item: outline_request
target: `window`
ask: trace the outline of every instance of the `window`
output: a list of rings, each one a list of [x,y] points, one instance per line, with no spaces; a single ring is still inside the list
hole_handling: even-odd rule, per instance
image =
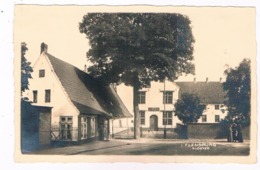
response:
[[[145,98],[146,100],[145,93],[146,92],[139,92],[138,95],[138,103],[141,104],[145,104]]]
[[[145,125],[145,111],[139,111],[140,115],[140,117],[141,125]]]
[[[64,140],[71,140],[72,138],[72,122],[73,124],[72,117],[70,116],[61,116],[60,119],[60,131],[61,139]]]
[[[95,135],[95,131],[96,127],[94,126],[96,126],[95,119],[96,121],[95,117],[91,117],[90,126],[91,124],[91,129],[90,133],[91,137],[94,137]]]
[[[215,115],[215,122],[220,122],[220,116],[219,115]]]
[[[45,102],[48,103],[51,101],[51,91],[49,90],[45,90]]]
[[[39,70],[39,75],[40,79],[41,77],[45,77],[45,70]]]
[[[220,106],[219,105],[215,105],[215,110],[219,110],[220,108]]]
[[[163,103],[165,104],[169,104],[173,103],[173,99],[172,101],[173,97],[173,92],[171,91],[165,91],[167,92],[163,92]]]
[[[207,115],[202,115],[202,122],[207,122]]]
[[[172,112],[170,111],[165,111],[167,112],[163,112],[163,125],[172,125]]]
[[[86,139],[87,137],[87,117],[81,117],[81,139]]]
[[[37,101],[38,91],[36,90],[34,91],[33,92],[33,103],[37,103]]]

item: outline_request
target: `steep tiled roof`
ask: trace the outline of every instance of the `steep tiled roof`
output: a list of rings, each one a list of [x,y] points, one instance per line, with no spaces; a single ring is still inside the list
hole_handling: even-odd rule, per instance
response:
[[[112,116],[115,118],[132,117],[132,116],[127,109],[117,94],[114,90],[112,86],[106,86],[101,83],[88,74],[84,72],[70,64],[63,61],[47,53],[45,53],[49,60],[53,68],[63,87],[68,95],[70,99],[78,110],[79,110],[81,114],[88,114],[103,115]]]
[[[218,82],[194,82],[176,82],[176,83],[180,88],[179,93],[179,97],[184,93],[188,93],[197,94],[200,99],[202,103],[207,104],[220,104],[224,103],[224,98],[226,94],[223,89],[222,87],[222,83]]]

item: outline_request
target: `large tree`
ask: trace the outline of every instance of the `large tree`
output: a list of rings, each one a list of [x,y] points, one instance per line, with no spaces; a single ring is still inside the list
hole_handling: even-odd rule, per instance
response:
[[[184,124],[197,122],[200,117],[205,109],[206,105],[201,103],[200,98],[195,94],[183,93],[180,98],[177,101],[175,104],[175,114],[183,123]]]
[[[21,45],[21,93],[24,92],[24,91],[29,89],[29,79],[32,78],[31,74],[33,71],[32,66],[31,68],[31,63],[27,61],[27,59],[25,57],[26,51],[28,50],[27,46],[25,42],[22,42]]]
[[[87,69],[92,75],[99,78],[106,83],[112,83],[129,85],[133,87],[134,125],[134,138],[140,138],[140,117],[138,107],[138,89],[149,86],[151,81],[162,81],[166,79],[174,80],[183,73],[194,73],[194,66],[191,62],[193,59],[193,46],[194,40],[191,28],[191,23],[188,17],[180,14],[160,13],[161,14],[151,13],[89,13],[84,16],[82,21],[79,25],[80,32],[86,34],[91,47],[87,53],[87,58],[94,64]]]
[[[251,79],[250,60],[248,59],[244,59],[239,65],[238,67],[234,68],[229,68],[225,71],[226,77],[227,75],[226,82],[223,83],[223,89],[227,92],[226,99],[226,103],[228,107],[228,113],[227,120],[231,123],[235,122],[241,124],[245,125],[249,125],[250,121],[250,112],[251,84]]]

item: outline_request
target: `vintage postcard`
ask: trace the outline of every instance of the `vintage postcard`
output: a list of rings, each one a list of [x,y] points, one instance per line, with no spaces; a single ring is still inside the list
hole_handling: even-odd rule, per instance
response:
[[[205,163],[256,163],[256,123],[256,11],[254,7],[209,7],[175,6],[65,6],[15,5],[14,11],[15,89],[15,131],[16,135],[15,162],[131,162],[190,163],[194,162]]]

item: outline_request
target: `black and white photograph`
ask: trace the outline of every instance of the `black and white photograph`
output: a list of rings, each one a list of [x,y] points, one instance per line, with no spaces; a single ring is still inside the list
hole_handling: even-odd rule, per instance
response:
[[[39,162],[43,161],[58,162],[59,157],[71,158],[71,162],[77,161],[84,162],[179,162],[254,163],[256,159],[256,113],[256,9],[252,7],[160,6],[120,6],[32,5],[16,4],[14,8],[14,44],[15,105],[15,159],[19,162]]]

